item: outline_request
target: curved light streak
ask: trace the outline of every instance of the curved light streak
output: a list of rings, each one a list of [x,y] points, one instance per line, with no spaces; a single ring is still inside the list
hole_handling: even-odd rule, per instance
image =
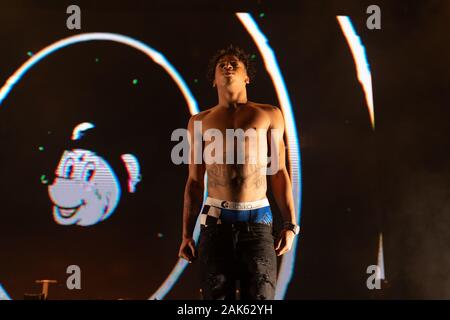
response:
[[[29,59],[12,75],[8,79],[0,90],[0,105],[14,86],[29,69],[41,60],[50,54],[64,47],[77,43],[89,41],[112,41],[124,44],[134,48],[142,52],[151,58],[156,63],[160,65],[172,78],[175,81],[187,102],[191,113],[199,113],[197,103],[185,82],[176,70],[161,53],[153,49],[144,43],[127,36],[111,33],[85,33],[62,39],[44,48],[35,54]]]
[[[255,21],[249,13],[236,13],[237,16],[251,36],[258,48],[263,58],[266,69],[270,76],[274,85],[283,114],[284,115],[290,167],[290,172],[297,223],[300,224],[301,202],[301,163],[299,141],[293,110],[284,80],[277,62],[274,52],[268,43],[268,40],[259,28]],[[290,281],[291,281],[295,264],[297,241],[298,237],[295,237],[291,250],[283,255],[278,275],[275,299],[283,299],[285,295]]]
[[[188,263],[186,260],[179,258],[175,266],[169,275],[163,283],[149,299],[150,300],[160,300],[164,298],[164,297],[170,290],[176,282],[183,271],[187,267]],[[197,219],[193,234],[193,238],[196,243],[198,243],[198,239],[200,234],[200,214]],[[207,197],[207,176],[205,172],[204,183],[205,187],[203,203],[200,212],[203,210],[203,206]]]
[[[136,190],[136,185],[141,181],[140,168],[139,160],[132,154],[122,154],[121,158],[125,166],[128,173],[128,191],[133,194]]]
[[[84,123],[81,123],[74,128],[72,135],[72,140],[79,140],[84,134],[84,132],[90,129],[95,128],[95,125],[91,123],[87,122],[82,122]]]
[[[365,48],[355,30],[348,16],[337,16],[338,21],[349,46],[356,66],[357,74],[358,79],[362,86],[365,96],[371,122],[372,128],[375,131],[375,121],[373,97],[371,72],[366,53]]]

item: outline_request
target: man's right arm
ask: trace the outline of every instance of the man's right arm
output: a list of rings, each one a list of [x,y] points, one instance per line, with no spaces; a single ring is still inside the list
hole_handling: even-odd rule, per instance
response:
[[[204,189],[203,181],[200,181],[189,177],[185,189],[184,198],[183,221],[183,238],[192,238],[197,218],[201,208],[202,204]]]
[[[190,263],[196,256],[195,243],[193,239],[193,233],[197,219],[199,213],[203,202],[204,186],[204,180],[205,168],[204,163],[198,164],[194,164],[194,132],[193,127],[195,116],[190,119],[188,126],[188,130],[190,135],[190,151],[189,174],[185,188],[184,197],[183,220],[182,242],[179,253],[179,257],[188,260]],[[196,141],[201,144],[203,141]],[[198,145],[199,148],[202,145]]]

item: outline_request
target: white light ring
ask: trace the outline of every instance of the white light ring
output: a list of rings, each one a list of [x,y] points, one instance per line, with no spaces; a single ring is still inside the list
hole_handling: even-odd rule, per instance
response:
[[[62,39],[44,48],[35,54],[24,63],[14,74],[10,76],[6,82],[0,89],[0,106],[4,100],[15,85],[25,74],[31,67],[50,54],[64,47],[81,42],[92,41],[112,41],[128,45],[142,52],[148,56],[156,63],[160,65],[172,78],[175,81],[187,102],[190,113],[195,114],[199,112],[196,101],[185,82],[173,66],[167,60],[164,56],[144,43],[124,35],[109,33],[85,33]],[[153,296],[163,297],[171,288],[178,279],[186,266],[185,260],[179,259],[172,271],[157,291]],[[1,287],[4,296],[9,297],[3,287]]]
[[[279,67],[274,52],[268,43],[267,39],[249,13],[235,13],[251,36],[258,48],[263,58],[266,69],[270,76],[274,85],[282,111],[284,116],[288,150],[288,155],[290,166],[290,173],[296,217],[298,224],[300,224],[301,202],[302,192],[301,159],[300,154],[299,139],[294,118],[292,105]],[[275,297],[276,300],[283,299],[286,293],[289,284],[292,278],[295,265],[297,242],[298,237],[295,237],[292,246],[291,250],[283,255],[278,275]]]

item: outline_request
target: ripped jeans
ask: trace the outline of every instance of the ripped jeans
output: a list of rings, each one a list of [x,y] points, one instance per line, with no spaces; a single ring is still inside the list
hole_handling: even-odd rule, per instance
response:
[[[206,300],[236,300],[236,283],[239,279],[240,287],[240,300],[274,300],[277,272],[277,260],[274,245],[274,237],[272,233],[272,225],[268,224],[245,222],[227,223],[208,226],[201,226],[201,232],[198,247],[201,279],[202,297]]]

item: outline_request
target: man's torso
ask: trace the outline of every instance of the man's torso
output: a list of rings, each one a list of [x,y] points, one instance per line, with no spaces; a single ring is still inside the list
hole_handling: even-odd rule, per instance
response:
[[[222,163],[218,161],[210,162],[205,164],[207,175],[208,195],[214,198],[232,201],[252,201],[266,198],[267,184],[266,174],[267,162],[267,154],[269,146],[268,133],[271,127],[272,115],[274,107],[269,105],[264,105],[248,102],[247,104],[241,105],[234,109],[222,107],[214,107],[200,114],[196,121],[202,121],[202,135],[209,129],[216,129],[221,132],[223,139],[223,149]],[[213,137],[210,141],[204,141],[204,154],[215,156],[219,149],[216,143],[208,149],[208,145],[215,142]],[[239,137],[238,129],[242,129],[245,135],[243,139]],[[231,136],[229,130],[227,138],[227,129],[233,129],[235,134],[235,138]],[[240,138],[242,145],[237,142]]]

